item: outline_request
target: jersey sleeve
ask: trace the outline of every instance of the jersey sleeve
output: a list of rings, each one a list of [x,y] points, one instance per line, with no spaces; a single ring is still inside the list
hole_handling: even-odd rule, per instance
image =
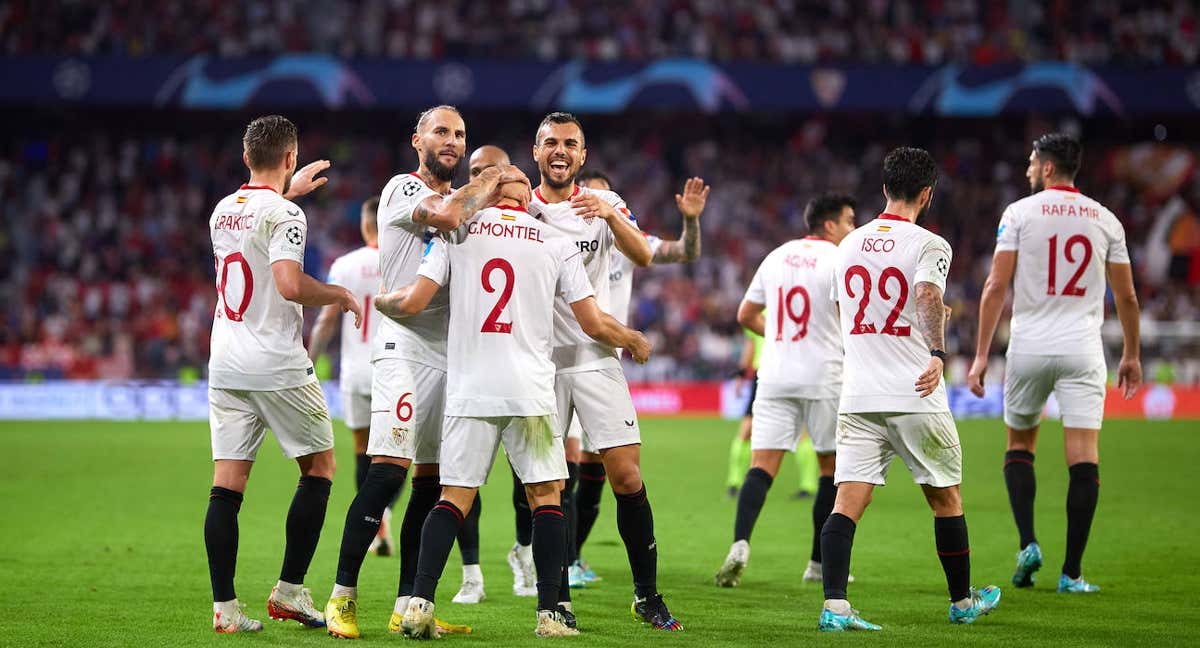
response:
[[[1108,234],[1109,238],[1107,254],[1107,263],[1127,264],[1131,263],[1127,247],[1125,231],[1123,226],[1115,216],[1111,216],[1111,226]]]
[[[582,260],[582,253],[575,247],[568,244],[562,247],[564,257],[560,265],[557,281],[557,293],[564,298],[569,305],[595,295],[594,290],[586,273]]]
[[[447,243],[439,238],[433,238],[427,246],[419,266],[417,274],[428,278],[441,286],[448,285],[450,268]]]
[[[1019,219],[1011,204],[1003,213],[997,231],[997,241],[995,251],[1017,251],[1019,242]]]
[[[290,260],[295,261],[303,265],[307,228],[306,216],[298,206],[286,203],[277,207],[271,217],[271,222],[268,247],[268,256],[270,264],[282,260]]]
[[[663,243],[662,239],[656,236],[651,234],[647,234],[646,237],[648,243],[650,247],[652,258],[658,251]]]
[[[438,196],[437,192],[433,191],[420,179],[412,175],[400,176],[388,184],[381,195],[378,213],[379,221],[382,226],[401,228],[411,230],[424,227],[415,224],[412,218],[413,212],[417,205],[430,196]]]
[[[344,270],[344,266],[342,262],[342,258],[338,258],[332,263],[327,278],[326,283],[345,287]]]
[[[764,270],[770,257],[769,255],[760,265],[756,271],[748,287],[744,296],[743,301],[759,304],[766,304],[766,292],[765,285]]]
[[[927,282],[935,285],[944,292],[952,255],[951,247],[944,239],[938,236],[932,236],[924,244],[919,254],[913,283]]]

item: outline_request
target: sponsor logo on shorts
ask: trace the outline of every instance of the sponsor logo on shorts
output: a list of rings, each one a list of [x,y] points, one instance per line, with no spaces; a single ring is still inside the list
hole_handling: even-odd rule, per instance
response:
[[[635,421],[625,420],[624,422],[627,427],[633,427],[635,423]]]

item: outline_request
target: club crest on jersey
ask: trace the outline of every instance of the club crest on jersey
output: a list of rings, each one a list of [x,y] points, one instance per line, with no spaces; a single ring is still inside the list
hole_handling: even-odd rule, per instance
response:
[[[406,427],[393,427],[392,432],[395,443],[402,446],[405,442],[410,431],[410,429]]]

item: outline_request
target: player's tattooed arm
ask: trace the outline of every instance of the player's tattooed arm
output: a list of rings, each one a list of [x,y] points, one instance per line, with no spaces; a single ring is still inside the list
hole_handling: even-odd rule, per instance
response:
[[[597,341],[612,347],[628,349],[634,360],[639,363],[646,363],[651,351],[651,346],[648,340],[639,332],[622,325],[613,317],[599,309],[594,297],[588,297],[570,304],[576,318],[585,334]]]
[[[918,329],[924,337],[930,351],[945,351],[944,328],[946,313],[941,290],[937,285],[929,282],[917,282],[914,288],[914,296]],[[933,393],[942,378],[943,360],[932,355],[926,369],[918,378],[915,384],[916,390],[923,398]]]
[[[435,228],[442,232],[454,231],[477,212],[496,203],[500,196],[499,188],[502,183],[524,180],[528,184],[528,180],[520,170],[510,165],[486,168],[468,184],[447,197],[431,196],[420,202],[413,210],[412,219],[414,223]]]
[[[398,321],[417,314],[424,310],[440,287],[435,281],[423,276],[418,276],[414,283],[391,292],[377,295],[373,301],[375,309],[382,314],[394,320]]]
[[[654,253],[652,262],[656,264],[683,263],[694,261],[701,255],[701,239],[699,218],[704,208],[711,187],[704,184],[704,180],[696,176],[686,181],[683,194],[675,194],[676,205],[683,217],[683,226],[680,239],[676,241],[664,241]]]

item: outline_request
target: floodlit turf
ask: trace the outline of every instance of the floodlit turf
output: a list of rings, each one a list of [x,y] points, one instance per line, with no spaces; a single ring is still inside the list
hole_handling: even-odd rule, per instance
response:
[[[880,635],[822,635],[814,629],[822,598],[819,585],[799,582],[810,545],[810,502],[790,500],[796,476],[790,461],[775,483],[753,539],[751,561],[739,589],[717,589],[711,582],[731,539],[734,506],[722,486],[732,423],[706,419],[644,420],[644,467],[657,525],[661,592],[687,630],[672,637],[638,625],[630,618],[631,579],[615,527],[613,499],[606,494],[600,520],[584,555],[605,580],[575,595],[583,637],[558,641],[595,646],[738,646],[844,644],[924,646],[947,645],[1196,645],[1200,615],[1193,595],[1200,583],[1195,469],[1200,463],[1200,423],[1110,422],[1102,435],[1101,501],[1083,573],[1105,589],[1096,596],[1060,596],[1053,591],[1063,551],[1066,478],[1059,425],[1048,423],[1038,457],[1037,528],[1047,561],[1034,590],[1017,590],[1009,584],[1017,541],[1000,473],[1004,435],[997,421],[967,421],[959,424],[966,457],[965,507],[970,530],[975,585],[999,584],[1005,595],[997,611],[971,627],[948,626],[945,585],[934,550],[931,518],[907,472],[898,462],[857,532],[850,599],[865,617],[885,627]],[[241,514],[237,588],[250,613],[268,623],[260,635],[218,636],[213,634],[202,530],[210,476],[207,424],[41,422],[0,424],[7,465],[0,475],[0,582],[6,601],[0,620],[0,645],[138,646],[334,645],[324,631],[268,621],[263,603],[278,574],[282,554],[284,514],[297,479],[294,464],[283,459],[272,440],[264,445]],[[534,599],[514,599],[504,556],[513,539],[508,473],[501,467],[484,493],[482,552],[488,600],[474,607],[449,603],[461,579],[456,550],[439,589],[439,617],[476,626],[475,635],[442,639],[451,645],[527,645],[534,642]],[[347,432],[338,425],[340,466],[320,547],[307,580],[320,607],[329,594],[345,511],[353,493],[353,464]],[[368,556],[360,583],[363,644],[405,641],[385,631],[396,587],[397,559]]]

